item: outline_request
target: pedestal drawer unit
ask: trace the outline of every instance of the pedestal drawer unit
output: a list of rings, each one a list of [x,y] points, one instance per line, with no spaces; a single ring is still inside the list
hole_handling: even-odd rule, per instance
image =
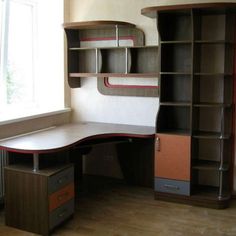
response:
[[[50,231],[64,221],[74,213],[74,167],[70,165],[43,169],[36,172],[32,171],[31,167],[16,165],[11,165],[5,168],[5,175],[6,193],[5,197],[6,217],[6,225],[39,234],[45,235],[49,235]]]

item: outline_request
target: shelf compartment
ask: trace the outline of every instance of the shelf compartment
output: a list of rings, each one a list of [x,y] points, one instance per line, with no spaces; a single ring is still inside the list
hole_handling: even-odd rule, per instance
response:
[[[111,74],[115,74],[112,76],[123,77],[130,77],[134,76],[141,77],[158,77],[158,46],[141,46],[139,47],[119,47],[97,48],[80,48],[76,47],[70,48],[68,52],[71,63],[69,63],[70,67],[69,72],[70,77],[76,77],[101,76],[108,76]],[[125,74],[131,74],[126,76]]]
[[[231,129],[232,117],[231,119],[232,113],[232,109],[223,107],[215,106],[197,106],[199,107],[194,106],[193,111],[193,133],[201,131],[206,132],[210,132],[223,134],[226,133],[230,133]]]
[[[233,46],[230,44],[218,44],[214,43],[210,44],[203,43],[201,44],[199,43],[194,45],[194,73],[225,74],[232,74],[233,68]]]
[[[69,74],[74,73],[96,73],[96,50],[94,49],[90,49],[86,50],[79,50],[81,51],[75,50],[69,50],[68,53],[68,70]],[[74,77],[72,76],[70,75],[70,77]]]
[[[222,171],[228,171],[229,169],[229,164],[224,164],[221,168],[220,163],[220,162],[213,161],[201,160],[197,160],[192,163],[192,168],[194,169],[201,170],[205,170]]]
[[[233,91],[233,80],[231,76],[227,76],[222,74],[218,74],[216,75],[195,75],[193,80],[194,88],[195,88],[193,92],[193,102],[196,104],[212,103],[212,105],[222,104],[228,104],[228,105],[232,103]]]
[[[192,84],[191,80],[191,76],[187,75],[166,75],[162,74],[161,77],[161,83],[160,98],[160,102],[163,103],[170,102],[189,103],[191,102],[191,84]]]
[[[132,60],[131,67],[131,73],[158,73],[158,47],[156,46],[149,46],[145,47],[131,47],[127,50],[129,50],[131,54],[131,62]]]
[[[161,72],[168,72],[187,73],[191,73],[192,67],[192,48],[190,44],[162,44],[161,47]]]
[[[68,47],[78,47],[82,46],[80,45],[84,38],[87,39],[87,38],[91,39],[98,38],[105,38],[103,37],[113,38],[114,44],[115,45],[120,43],[120,41],[124,35],[124,31],[128,31],[134,33],[136,37],[136,33],[141,36],[141,41],[143,41],[143,32],[137,29],[134,24],[128,23],[129,22],[115,21],[100,20],[98,21],[92,21],[74,22],[64,23],[63,26],[67,36],[67,39]]]
[[[192,141],[192,166],[196,168],[203,168],[208,169],[206,168],[212,169],[214,168],[219,170],[221,165],[223,166],[224,170],[228,170],[228,168],[231,162],[231,139],[204,139],[193,138]]]
[[[224,196],[223,196],[219,199],[219,189],[218,187],[203,185],[195,185],[192,189],[191,197],[194,199],[196,199],[201,200],[199,199],[205,200],[227,200],[229,199],[231,195],[229,190],[225,191]]]
[[[191,191],[192,195],[202,195],[202,194],[206,197],[218,198],[219,200],[229,196],[229,183],[228,185],[229,177],[229,171],[223,171],[213,170],[209,171],[209,169],[192,169],[192,187]]]
[[[160,35],[161,41],[180,40],[191,40],[192,38],[192,33],[191,28],[192,30],[191,11],[187,11],[167,13],[159,13],[158,16],[158,27]]]
[[[159,111],[157,121],[157,131],[158,133],[179,134],[189,134],[190,132],[190,107],[186,106],[167,106],[161,105]]]
[[[131,61],[130,56],[126,56],[126,53],[124,48],[122,48],[116,47],[118,48],[100,49],[101,51],[102,64],[100,72],[103,73],[128,73],[130,70]],[[127,66],[126,68],[126,64],[127,62]]]
[[[208,14],[207,12],[201,11],[196,12],[195,10],[194,15],[194,36],[196,40],[207,40],[205,41],[212,40],[220,40],[225,41],[223,40],[229,41],[233,39],[234,37],[234,31],[232,21],[232,15],[228,14],[221,13],[213,14]]]

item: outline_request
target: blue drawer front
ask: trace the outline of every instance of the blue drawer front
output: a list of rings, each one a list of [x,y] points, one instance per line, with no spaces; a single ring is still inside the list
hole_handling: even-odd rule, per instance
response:
[[[155,191],[169,193],[177,194],[181,195],[185,195],[189,196],[190,194],[190,182],[186,181],[181,181],[169,179],[161,178],[155,178]]]

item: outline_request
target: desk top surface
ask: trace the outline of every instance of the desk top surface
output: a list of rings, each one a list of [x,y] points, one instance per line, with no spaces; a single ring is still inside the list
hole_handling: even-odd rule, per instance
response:
[[[0,149],[4,149],[9,151],[27,153],[42,153],[53,152],[65,149],[76,145],[82,142],[87,140],[99,138],[118,137],[129,137],[150,138],[154,137],[155,131],[155,127],[145,126],[139,126],[118,124],[100,123],[85,122],[83,123],[71,123],[63,125],[51,127],[47,129],[37,131],[17,136],[10,138],[0,140]]]

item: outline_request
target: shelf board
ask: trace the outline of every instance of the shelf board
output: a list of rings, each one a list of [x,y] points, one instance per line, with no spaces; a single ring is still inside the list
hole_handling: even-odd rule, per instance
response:
[[[175,129],[170,130],[166,130],[162,129],[163,130],[157,130],[157,133],[166,134],[170,134],[181,135],[185,135],[190,136],[190,130]]]
[[[84,77],[126,77],[143,78],[157,78],[159,75],[159,73],[69,73],[69,77],[73,78]]]
[[[195,40],[194,43],[199,44],[233,44],[234,42],[230,40]]]
[[[136,25],[127,22],[119,21],[113,21],[103,20],[99,20],[97,21],[90,21],[76,22],[64,23],[63,25],[64,29],[99,29],[114,28],[114,30],[116,26],[121,27],[129,27],[134,28],[135,26]]]
[[[88,47],[70,47],[69,50],[72,51],[77,51],[90,50],[95,50],[100,48]]]
[[[98,50],[115,49],[142,49],[142,48],[144,49],[148,49],[152,48],[156,49],[159,47],[156,45],[148,45],[146,46],[113,46],[109,47],[103,46],[105,47],[71,47],[68,49],[72,51],[89,50],[94,50],[98,49]]]
[[[160,75],[192,75],[192,73],[190,72],[160,72]]]
[[[194,185],[193,187],[192,196],[190,197],[195,198],[196,196],[199,200],[199,198],[203,199],[207,199],[211,200],[213,199],[226,200],[230,198],[230,193],[228,193],[224,196],[220,198],[219,197],[219,187],[210,186],[200,185]]]
[[[156,6],[148,7],[141,9],[141,14],[148,17],[152,18],[156,18],[158,12],[166,12],[170,13],[171,12],[175,13],[177,9],[179,11],[184,10],[182,14],[186,14],[190,15],[190,10],[193,9],[200,9],[204,10],[204,13],[208,14],[215,13],[219,13],[224,12],[227,10],[234,12],[235,12],[236,7],[236,3],[226,3],[220,2],[218,3],[200,3],[186,4],[170,5]],[[189,12],[186,11],[189,10]]]
[[[190,40],[170,40],[166,41],[168,40],[164,40],[159,42],[162,44],[190,44],[193,42]]]
[[[228,134],[222,134],[218,132],[214,132],[200,131],[196,131],[198,132],[193,132],[193,136],[194,138],[207,139],[229,139],[230,137],[230,135]]]
[[[232,73],[215,73],[201,72],[197,72],[195,73],[194,74],[194,75],[205,76],[231,76],[234,74]]]
[[[228,103],[199,103],[197,104],[193,104],[194,107],[207,107],[212,108],[210,107],[215,108],[224,108],[231,107],[232,104]]]
[[[160,102],[160,105],[169,106],[187,106],[185,107],[191,106],[191,103],[189,102]]]
[[[194,159],[192,166],[193,169],[202,170],[210,170],[223,171],[227,171],[229,170],[229,166],[228,164],[224,164],[221,168],[220,166],[220,162],[215,161],[203,160],[197,160],[195,161]]]

